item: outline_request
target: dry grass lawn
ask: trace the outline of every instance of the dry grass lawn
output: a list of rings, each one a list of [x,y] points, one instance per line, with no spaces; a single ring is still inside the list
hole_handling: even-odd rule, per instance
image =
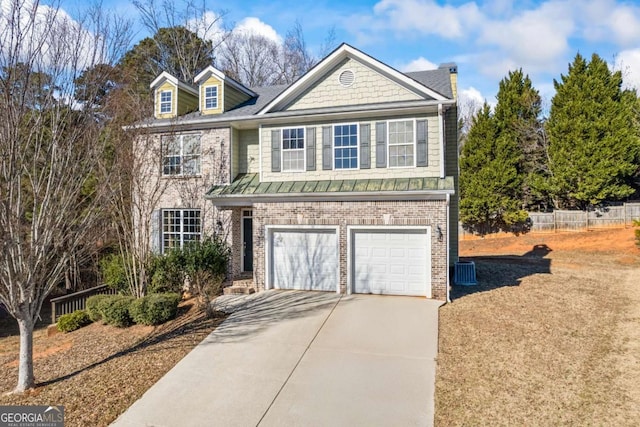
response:
[[[475,260],[479,282],[477,287],[456,287],[452,293],[453,302],[440,309],[440,337],[436,387],[436,425],[441,426],[525,426],[588,425],[638,426],[640,417],[640,251],[633,244],[633,230],[625,229],[554,235],[529,235],[511,238],[462,241],[461,254],[467,259]]]
[[[210,319],[193,307],[193,301],[182,302],[177,319],[156,327],[138,325],[121,329],[100,324],[93,324],[70,333],[47,337],[45,329],[36,330],[34,341],[34,365],[37,387],[24,395],[2,395],[14,387],[17,379],[17,364],[19,341],[16,335],[0,334],[0,405],[65,405],[65,426],[106,426],[121,414],[149,388],[213,330],[222,319]]]

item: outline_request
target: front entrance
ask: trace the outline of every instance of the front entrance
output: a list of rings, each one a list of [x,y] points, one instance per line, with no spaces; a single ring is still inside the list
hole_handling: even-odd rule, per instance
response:
[[[242,271],[247,272],[253,272],[253,239],[252,210],[242,210],[242,240],[243,244],[242,265]]]

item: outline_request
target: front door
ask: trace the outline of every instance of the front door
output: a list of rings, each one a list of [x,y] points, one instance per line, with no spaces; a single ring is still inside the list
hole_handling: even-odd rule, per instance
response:
[[[252,210],[242,210],[242,229],[243,251],[243,266],[242,270],[246,272],[253,272],[253,237],[252,214]]]

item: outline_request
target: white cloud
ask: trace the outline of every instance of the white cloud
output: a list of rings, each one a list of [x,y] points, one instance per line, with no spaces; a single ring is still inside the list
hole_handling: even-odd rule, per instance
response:
[[[459,92],[459,104],[461,105],[465,104],[476,105],[481,105],[487,100],[481,93],[481,92],[472,86],[465,89],[461,89]]]
[[[481,19],[481,14],[476,3],[469,2],[457,7],[446,5],[442,6],[431,0],[383,0],[374,5],[374,14],[383,19],[391,29],[405,33],[418,32],[422,34],[433,34],[448,39],[464,37],[467,28],[476,26]]]
[[[74,19],[63,9],[40,4],[32,0],[24,0],[20,2],[13,2],[9,0],[0,0],[0,56],[9,51],[17,54],[21,61],[27,63],[34,68],[51,74],[66,68],[80,70],[99,62],[111,61],[108,42],[100,32],[94,34],[94,30],[101,30],[97,24],[96,17],[89,15],[89,19],[80,22]],[[5,64],[14,60],[3,56],[0,63]]]
[[[508,69],[523,67],[531,71],[540,71],[548,69],[555,64],[558,59],[564,57],[569,50],[568,38],[573,32],[575,27],[572,20],[566,3],[554,2],[547,2],[537,9],[525,11],[509,20],[487,22],[481,31],[479,44],[485,46],[496,47],[500,49],[499,55],[495,55],[503,58],[502,62],[508,63]],[[503,75],[505,70],[503,69],[496,75]]]
[[[418,57],[420,58],[415,59],[408,63],[399,67],[400,70],[404,72],[420,71],[436,69],[438,68],[437,64],[430,61],[423,57]]]
[[[589,41],[602,41],[615,42],[619,47],[632,46],[636,46],[640,37],[640,7],[626,4],[619,4],[613,0],[597,0],[589,2],[579,2],[575,0],[572,4],[573,8],[573,12],[580,26],[580,36]]]
[[[194,32],[203,39],[212,41],[215,46],[223,40],[225,32],[223,28],[223,21],[221,16],[212,11],[206,11],[201,17],[188,20],[185,27]]]
[[[627,46],[628,45],[637,45],[640,40],[640,8],[634,8],[623,6],[614,9],[609,17],[608,23],[615,39],[619,45]]]
[[[279,44],[283,43],[283,38],[278,34],[274,28],[255,17],[247,17],[237,24],[233,31],[247,35],[259,35],[264,37]]]
[[[622,51],[618,54],[615,61],[615,69],[621,70],[623,77],[623,84],[625,88],[634,89],[638,90],[640,93],[640,48]]]

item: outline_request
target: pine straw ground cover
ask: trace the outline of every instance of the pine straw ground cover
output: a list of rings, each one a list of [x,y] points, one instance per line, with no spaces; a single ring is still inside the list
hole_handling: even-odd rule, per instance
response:
[[[637,426],[640,419],[640,251],[633,246],[632,230],[571,234],[564,236],[526,236],[485,242],[462,242],[462,254],[475,261],[479,282],[477,287],[455,288],[452,295],[453,301],[440,309],[439,349],[436,386],[436,426],[533,425],[538,426],[579,425]],[[609,239],[621,239],[629,242],[623,247],[608,251],[606,243],[607,234]],[[590,247],[584,240],[597,242]]]
[[[157,327],[137,325],[122,329],[96,323],[67,334],[58,334],[47,338],[45,329],[36,330],[34,342],[34,369],[38,387],[23,395],[0,395],[0,405],[65,405],[65,426],[105,426],[114,420],[213,330],[223,319],[211,319],[193,306],[193,300],[181,303],[177,318]],[[18,336],[12,335],[0,338],[0,392],[11,391],[17,379]]]

